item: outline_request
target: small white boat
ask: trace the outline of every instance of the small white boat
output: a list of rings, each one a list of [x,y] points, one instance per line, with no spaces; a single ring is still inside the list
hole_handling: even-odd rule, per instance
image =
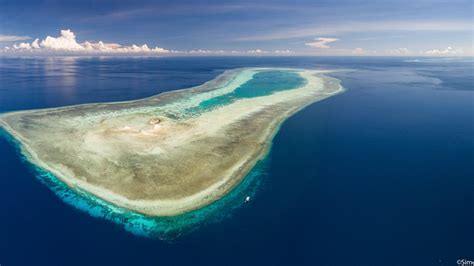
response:
[[[244,202],[246,203],[250,201],[250,196],[248,196],[246,197]]]

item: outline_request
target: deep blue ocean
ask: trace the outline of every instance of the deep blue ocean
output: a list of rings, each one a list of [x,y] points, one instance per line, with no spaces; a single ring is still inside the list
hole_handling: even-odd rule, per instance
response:
[[[371,57],[251,57],[137,58],[89,57],[24,58],[2,57],[0,61],[0,112],[86,103],[131,100],[200,84],[213,78],[227,69],[252,66],[291,67],[339,70],[329,75],[341,80],[346,92],[309,106],[286,121],[275,138],[261,182],[251,202],[229,212],[228,217],[204,225],[172,241],[165,241],[133,235],[115,223],[94,217],[65,203],[37,179],[29,164],[21,159],[15,145],[0,137],[0,266],[29,265],[336,265],[456,265],[458,259],[474,260],[474,58],[393,58]]]

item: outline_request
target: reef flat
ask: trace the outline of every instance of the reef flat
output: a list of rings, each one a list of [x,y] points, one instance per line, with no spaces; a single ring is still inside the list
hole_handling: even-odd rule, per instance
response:
[[[125,209],[150,216],[173,216],[203,207],[223,197],[239,184],[255,165],[267,153],[273,137],[284,120],[305,106],[344,91],[338,80],[325,76],[323,71],[299,69],[264,68],[246,68],[227,71],[214,79],[198,87],[165,93],[140,100],[123,102],[86,104],[66,107],[5,113],[0,116],[0,125],[20,143],[23,152],[32,163],[57,177],[72,190],[83,191],[112,204]]]

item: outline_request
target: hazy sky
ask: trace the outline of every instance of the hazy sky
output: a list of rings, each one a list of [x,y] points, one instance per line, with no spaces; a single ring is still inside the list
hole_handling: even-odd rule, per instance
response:
[[[332,0],[290,1],[139,1],[39,1],[0,1],[0,47],[3,53],[21,51],[26,52],[37,51],[50,53],[69,51],[84,53],[114,52],[119,53],[182,53],[205,54],[210,53],[261,54],[370,55],[473,55],[473,0],[459,0],[439,1],[435,0],[385,1]]]

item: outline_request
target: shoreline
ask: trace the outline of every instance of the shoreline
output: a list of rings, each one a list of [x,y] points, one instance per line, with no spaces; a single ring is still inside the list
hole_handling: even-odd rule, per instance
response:
[[[255,165],[267,155],[271,148],[273,138],[278,132],[282,124],[290,117],[297,112],[316,102],[337,94],[343,92],[344,88],[338,83],[339,88],[324,97],[316,98],[304,105],[292,108],[286,112],[272,120],[272,124],[265,133],[264,145],[260,146],[248,159],[239,162],[234,165],[221,180],[204,190],[190,196],[181,198],[177,200],[131,200],[123,196],[101,187],[95,186],[76,178],[68,176],[68,174],[47,164],[37,154],[29,145],[27,140],[21,134],[17,132],[5,122],[4,118],[12,114],[17,114],[17,112],[3,114],[0,118],[0,123],[6,132],[19,142],[20,150],[30,163],[41,168],[50,173],[63,182],[72,190],[83,190],[92,195],[112,204],[150,217],[163,216],[174,216],[194,210],[199,209],[216,201],[224,196],[241,183],[243,179],[255,166]],[[320,76],[312,78],[318,79],[324,83],[328,77]],[[163,94],[148,97],[146,98],[159,97]],[[305,84],[302,88],[315,84]],[[48,108],[48,110],[58,110],[58,108]],[[142,99],[132,101],[132,102],[143,101]],[[117,104],[117,102],[103,104]],[[70,108],[75,106],[68,107],[58,107],[61,108]],[[169,94],[176,91],[165,92]],[[18,111],[21,112],[32,112],[30,111]],[[189,90],[184,88],[182,91]]]
[[[166,241],[171,241],[195,230],[201,225],[215,223],[227,218],[230,211],[241,207],[245,203],[241,200],[247,196],[254,197],[258,191],[265,173],[264,169],[268,167],[268,162],[267,157],[262,158],[239,183],[228,193],[221,198],[201,208],[187,212],[172,216],[151,216],[118,206],[111,203],[86,191],[78,189],[73,189],[69,186],[61,179],[44,169],[30,161],[21,150],[21,143],[3,128],[0,126],[0,138],[5,139],[8,144],[12,147],[13,153],[18,155],[25,165],[35,176],[36,180],[43,184],[60,199],[65,203],[96,218],[101,218],[121,226],[127,231],[140,237],[155,238]]]

